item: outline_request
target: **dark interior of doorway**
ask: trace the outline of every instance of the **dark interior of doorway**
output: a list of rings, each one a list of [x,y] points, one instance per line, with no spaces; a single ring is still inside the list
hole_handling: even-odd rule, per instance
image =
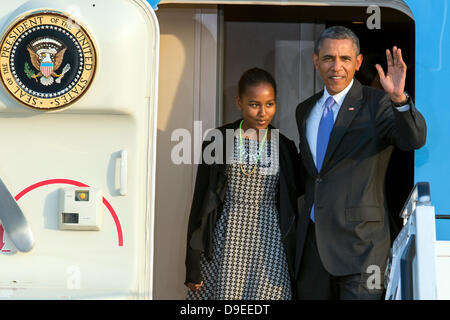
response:
[[[258,22],[314,23],[323,24],[327,27],[334,25],[341,25],[351,28],[360,39],[361,51],[364,57],[363,64],[360,71],[356,73],[356,78],[365,85],[376,85],[374,81],[377,75],[374,65],[378,63],[384,66],[386,71],[386,62],[385,49],[391,49],[395,45],[402,49],[403,56],[408,68],[407,75],[406,90],[414,100],[415,58],[415,29],[414,20],[404,13],[390,8],[380,8],[380,29],[369,29],[365,23],[371,14],[367,14],[367,7],[331,6],[311,6],[225,5],[221,7],[225,21]],[[388,204],[391,215],[391,231],[393,240],[401,228],[403,224],[399,214],[414,184],[414,151],[404,151],[394,148],[390,163],[386,175],[386,191]]]

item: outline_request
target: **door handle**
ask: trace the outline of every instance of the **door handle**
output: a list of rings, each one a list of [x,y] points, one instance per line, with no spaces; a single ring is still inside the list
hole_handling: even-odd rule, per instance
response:
[[[120,195],[123,196],[127,195],[128,175],[127,169],[128,165],[128,152],[127,150],[123,150],[121,151],[120,170]]]

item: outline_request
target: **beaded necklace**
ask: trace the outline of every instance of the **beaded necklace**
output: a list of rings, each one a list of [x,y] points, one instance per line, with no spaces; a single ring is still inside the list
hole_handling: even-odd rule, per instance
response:
[[[266,131],[261,143],[256,157],[256,161],[254,166],[252,170],[249,173],[244,170],[242,162],[242,154],[246,152],[242,142],[242,125],[244,120],[243,119],[240,123],[239,129],[240,141],[240,149],[239,156],[240,166],[241,170],[244,175],[249,176],[255,172],[261,153],[262,150],[265,143],[268,131],[268,129],[266,129]],[[250,154],[248,153],[249,162],[250,160]]]

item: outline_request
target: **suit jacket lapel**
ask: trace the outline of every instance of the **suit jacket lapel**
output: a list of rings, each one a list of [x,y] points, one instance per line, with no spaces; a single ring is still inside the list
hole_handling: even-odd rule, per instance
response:
[[[328,163],[333,153],[336,149],[345,133],[349,127],[352,121],[361,108],[363,99],[362,94],[362,85],[355,79],[353,84],[346,97],[345,98],[337,116],[336,121],[332,130],[326,152],[321,171],[327,170],[329,163]]]
[[[307,138],[307,125],[306,121],[312,109],[317,102],[323,95],[324,91],[322,89],[321,91],[306,101],[302,111],[301,120],[302,121],[301,126],[302,133],[300,137],[301,146],[300,144],[301,151],[304,156],[302,157],[306,168],[310,173],[311,175],[316,176],[318,173],[316,166],[313,159],[309,144]]]

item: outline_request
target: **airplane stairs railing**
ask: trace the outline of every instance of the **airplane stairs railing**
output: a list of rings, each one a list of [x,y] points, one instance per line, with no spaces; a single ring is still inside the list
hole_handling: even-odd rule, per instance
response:
[[[386,300],[433,300],[438,298],[437,281],[436,231],[435,210],[431,204],[430,187],[428,182],[418,182],[412,191],[401,213],[404,220],[404,225],[394,242],[392,247],[388,264],[385,275]]]

